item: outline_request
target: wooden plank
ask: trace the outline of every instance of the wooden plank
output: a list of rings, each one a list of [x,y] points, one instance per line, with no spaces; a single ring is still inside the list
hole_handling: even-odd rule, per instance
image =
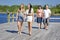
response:
[[[24,22],[23,27],[22,34],[20,35],[16,32],[18,31],[17,27],[17,23],[16,22],[12,23],[8,24],[9,23],[0,24],[0,40],[60,40],[60,31],[57,30],[60,30],[60,23],[50,23],[49,28],[48,26],[49,29],[48,30],[42,29],[38,29],[37,23],[35,22],[33,23],[32,30],[32,35],[30,36],[27,34],[29,33],[28,30],[27,22]],[[43,24],[42,27],[43,29]]]

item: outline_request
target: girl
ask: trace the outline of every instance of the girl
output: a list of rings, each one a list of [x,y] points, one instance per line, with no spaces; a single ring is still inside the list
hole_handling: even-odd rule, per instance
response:
[[[44,27],[47,31],[48,27],[49,21],[51,15],[51,11],[48,6],[49,5],[45,5],[44,13],[44,17],[43,24],[44,22]]]
[[[23,21],[24,21],[24,13],[25,11],[24,4],[21,4],[21,5],[17,12],[17,23],[18,29],[18,33],[21,34]]]
[[[31,35],[32,29],[32,27],[33,15],[34,12],[31,4],[28,4],[28,9],[26,11],[27,15],[26,13],[27,17],[28,26],[29,34],[30,35]]]

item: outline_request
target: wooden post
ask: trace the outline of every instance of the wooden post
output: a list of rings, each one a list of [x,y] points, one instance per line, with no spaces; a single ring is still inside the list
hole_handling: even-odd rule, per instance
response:
[[[12,21],[14,24],[14,13],[12,13]]]
[[[8,23],[10,23],[10,13],[6,13],[8,14]]]

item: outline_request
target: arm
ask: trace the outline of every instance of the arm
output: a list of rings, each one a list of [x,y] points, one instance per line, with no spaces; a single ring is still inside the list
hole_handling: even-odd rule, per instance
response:
[[[32,11],[32,16],[33,17],[32,20],[33,18],[32,22],[34,19],[34,11]]]
[[[51,10],[49,14],[51,17]]]
[[[26,18],[26,12],[24,8],[24,17],[23,15],[25,21]]]
[[[49,8],[49,18],[47,19],[50,19],[51,14],[51,10]]]
[[[51,15],[51,10],[49,10],[49,19]]]
[[[44,18],[44,11],[42,9],[42,18]]]
[[[37,8],[36,16],[38,17],[38,10]]]

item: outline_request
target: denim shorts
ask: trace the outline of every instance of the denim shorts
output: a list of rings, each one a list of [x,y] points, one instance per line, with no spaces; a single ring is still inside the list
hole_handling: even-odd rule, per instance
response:
[[[42,18],[41,17],[37,17],[37,23],[42,23]]]
[[[23,22],[24,20],[23,16],[18,16],[18,21]]]

